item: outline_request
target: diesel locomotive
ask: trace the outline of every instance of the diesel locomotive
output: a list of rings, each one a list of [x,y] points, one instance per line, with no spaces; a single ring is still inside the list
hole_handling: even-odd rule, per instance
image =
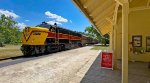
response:
[[[42,22],[42,24],[40,24],[34,27],[25,27],[24,31],[23,29],[22,38],[22,44],[21,49],[22,53],[26,56],[32,55],[36,55],[44,53],[49,53],[53,51],[60,51],[62,50],[74,48],[82,46],[82,35],[74,31],[69,30],[58,26],[57,26],[56,22],[54,25],[51,25],[45,22]]]

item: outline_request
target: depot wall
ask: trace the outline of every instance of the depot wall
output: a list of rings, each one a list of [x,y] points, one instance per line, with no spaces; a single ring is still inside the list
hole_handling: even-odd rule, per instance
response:
[[[129,39],[129,60],[132,61],[142,61],[146,62],[150,61],[150,52],[136,53],[133,52],[134,46],[133,48],[133,44],[132,46],[133,42],[132,37],[135,36],[142,36],[142,46],[139,48],[143,48],[146,52],[146,37],[149,36],[150,36],[150,9],[146,9],[148,10],[143,10],[133,11],[129,13],[129,37],[128,35]],[[116,51],[117,49],[117,58],[120,59],[121,59],[122,51],[122,40],[121,42],[122,38],[122,18],[121,13],[118,13],[118,21],[116,26],[117,30],[117,42],[116,40],[117,45],[115,46],[117,46]]]
[[[146,52],[146,37],[149,36],[150,36],[150,9],[146,9],[148,10],[142,10],[138,11],[130,12],[129,17],[129,42],[132,42],[132,36],[137,35],[141,35],[142,37],[142,46],[141,46]],[[138,53],[133,53],[133,49],[132,49],[133,47],[130,43],[129,46],[129,59],[135,61],[150,61],[150,52]]]

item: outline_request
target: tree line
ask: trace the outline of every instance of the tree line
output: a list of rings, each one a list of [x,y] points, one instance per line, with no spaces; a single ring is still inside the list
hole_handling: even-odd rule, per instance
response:
[[[16,25],[19,24],[15,21],[14,21],[12,17],[8,17],[4,15],[1,15],[0,18],[0,43],[7,44],[19,44],[21,41],[21,31],[20,31],[18,26]]]

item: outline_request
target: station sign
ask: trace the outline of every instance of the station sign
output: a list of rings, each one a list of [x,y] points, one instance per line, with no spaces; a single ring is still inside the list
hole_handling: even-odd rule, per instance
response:
[[[101,59],[100,64],[102,68],[113,69],[113,52],[103,52],[103,51],[99,54],[101,55]]]

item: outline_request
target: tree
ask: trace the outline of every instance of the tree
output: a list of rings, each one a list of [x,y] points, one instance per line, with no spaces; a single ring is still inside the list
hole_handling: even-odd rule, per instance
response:
[[[103,37],[101,39],[101,43],[105,45],[105,47],[108,43],[109,45],[109,34],[107,34],[103,35]]]
[[[85,32],[87,35],[88,36],[92,38],[96,39],[100,41],[100,40],[102,37],[100,33],[98,33],[96,29],[92,26],[88,26],[87,28],[86,26]]]
[[[87,35],[88,36],[92,38],[96,39],[103,44],[105,44],[105,45],[109,43],[109,35],[105,34],[107,35],[101,36],[101,32],[100,34],[93,26],[89,26],[87,27],[86,27],[85,31]]]
[[[5,15],[1,15],[0,18],[0,42],[7,44],[16,44],[20,42],[21,40],[20,36],[21,38],[21,32],[17,26],[16,27],[17,23],[17,22],[12,19],[12,17],[6,17]]]

